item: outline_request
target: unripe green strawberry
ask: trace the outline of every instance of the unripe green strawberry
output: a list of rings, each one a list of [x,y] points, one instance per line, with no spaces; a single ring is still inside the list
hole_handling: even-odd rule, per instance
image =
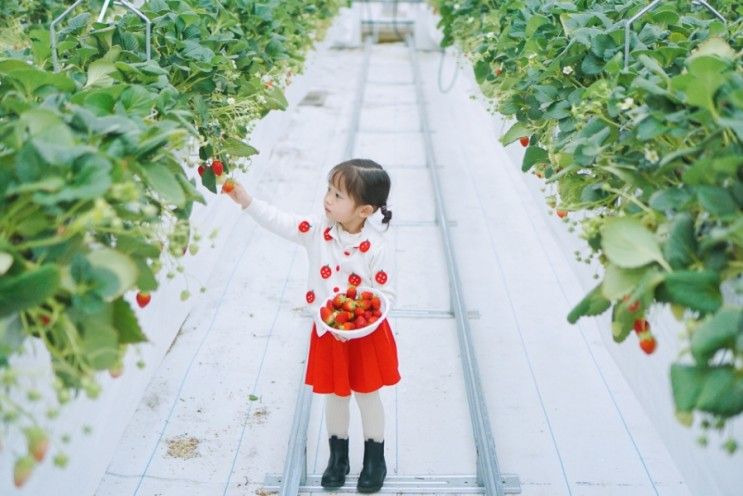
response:
[[[31,453],[36,460],[40,462],[44,459],[49,446],[49,440],[45,431],[38,427],[33,427],[25,430],[26,439],[29,453]]]
[[[14,468],[14,485],[19,488],[23,486],[30,476],[34,468],[36,463],[31,456],[26,455],[16,460]]]

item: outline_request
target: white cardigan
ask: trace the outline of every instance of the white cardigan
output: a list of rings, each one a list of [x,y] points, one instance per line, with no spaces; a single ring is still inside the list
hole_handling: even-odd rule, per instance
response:
[[[379,290],[389,299],[390,307],[394,306],[396,287],[394,255],[394,247],[389,244],[385,233],[367,220],[359,233],[351,234],[344,230],[339,223],[332,222],[323,211],[321,215],[304,215],[286,213],[266,201],[254,198],[251,203],[245,210],[260,225],[272,232],[290,241],[304,245],[308,255],[308,284],[305,299],[315,319],[319,321],[318,310],[323,304],[337,292],[344,292],[350,284],[370,286]],[[317,334],[321,336],[327,331],[320,325],[316,325]]]

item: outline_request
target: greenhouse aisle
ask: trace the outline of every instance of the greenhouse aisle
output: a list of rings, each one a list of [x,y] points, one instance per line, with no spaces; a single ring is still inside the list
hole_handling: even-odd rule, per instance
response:
[[[438,53],[419,53],[436,154],[468,308],[476,316],[471,321],[485,394],[501,470],[519,477],[523,496],[690,495],[667,451],[604,348],[595,325],[569,326],[564,316],[583,293],[565,258],[538,216],[519,169],[510,163],[484,106],[470,98],[471,89],[463,77],[447,95],[437,88]],[[267,494],[262,486],[265,476],[282,472],[297,393],[303,371],[310,317],[302,311],[307,264],[301,249],[257,227],[251,219],[243,216],[231,232],[206,294],[190,316],[153,379],[125,433],[96,494],[100,496],[163,495]],[[402,44],[373,46],[355,153],[381,162],[392,175],[392,235],[397,249],[399,310],[449,310],[448,284],[420,131],[408,49]],[[453,319],[392,318],[400,354],[402,383],[383,392],[387,416],[387,458],[389,475],[475,475],[475,451],[465,398]],[[293,116],[282,140],[273,150],[264,150],[243,182],[258,196],[300,213],[320,209],[326,171],[341,159],[351,119],[354,95],[362,61],[362,50],[334,50],[325,43],[315,58],[311,86],[320,95],[288,110]],[[322,473],[327,454],[321,403],[313,401],[307,449],[309,474]],[[354,405],[351,424],[352,473],[359,473],[361,458],[360,422]]]

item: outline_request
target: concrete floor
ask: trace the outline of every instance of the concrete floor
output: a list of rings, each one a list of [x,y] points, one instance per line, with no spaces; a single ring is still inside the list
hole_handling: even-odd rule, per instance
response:
[[[663,444],[604,347],[595,325],[570,326],[564,317],[584,293],[570,267],[576,261],[563,255],[535,210],[540,208],[526,191],[525,178],[497,141],[490,116],[460,83],[444,95],[437,88],[438,53],[423,53],[419,55],[437,160],[468,308],[479,313],[471,325],[501,471],[519,476],[524,496],[685,496],[691,494]],[[307,261],[301,249],[261,229],[246,216],[233,226],[222,257],[207,285],[209,289],[189,317],[141,401],[97,490],[97,496],[261,494],[265,476],[282,472],[297,391],[303,374],[311,318],[302,311]],[[425,161],[407,47],[392,44],[373,46],[354,155],[375,159],[387,168],[394,184],[389,204],[395,215],[390,227],[397,252],[399,309],[449,310],[448,282],[440,235],[434,221],[432,189]],[[400,355],[401,384],[382,391],[387,417],[387,459],[389,475],[474,475],[476,462],[453,319],[392,318]],[[296,212],[316,210],[320,205],[327,170],[342,159],[362,57],[361,49],[334,50],[325,46],[314,60],[319,67],[310,87],[328,93],[323,106],[298,105],[288,109],[293,116],[281,142],[256,162],[245,183],[256,195]],[[321,397],[314,398],[307,447],[309,474],[321,473],[328,455]],[[358,411],[352,402],[351,441],[352,474],[360,470],[362,442]]]

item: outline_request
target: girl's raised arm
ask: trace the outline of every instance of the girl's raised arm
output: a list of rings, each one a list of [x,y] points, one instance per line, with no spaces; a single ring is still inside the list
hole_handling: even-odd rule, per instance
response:
[[[244,209],[257,223],[273,233],[290,241],[305,245],[309,243],[318,227],[315,223],[314,219],[296,214],[291,214],[283,211],[268,202],[252,197],[240,184],[236,182],[234,190],[229,193],[230,197]]]

